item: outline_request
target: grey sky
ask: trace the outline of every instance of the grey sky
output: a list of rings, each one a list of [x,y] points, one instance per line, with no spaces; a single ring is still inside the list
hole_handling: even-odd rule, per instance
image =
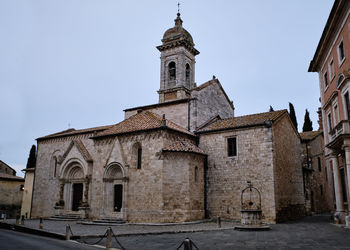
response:
[[[36,138],[72,127],[78,129],[117,123],[123,119],[123,109],[158,102],[160,66],[159,51],[154,47],[160,44],[164,32],[174,25],[177,11],[177,1],[152,0],[148,1],[122,0],[0,0],[0,159],[18,170],[25,167],[31,145],[36,143]],[[275,110],[288,108],[288,102],[292,102],[296,110],[300,131],[303,124],[305,109],[309,109],[314,129],[318,129],[316,112],[319,105],[318,75],[307,71],[334,0],[263,0],[243,1],[239,0],[197,1],[182,0],[180,9],[184,27],[192,34],[197,49],[201,52],[196,59],[196,81],[198,85],[217,76],[236,108],[236,116],[268,111],[270,104]]]

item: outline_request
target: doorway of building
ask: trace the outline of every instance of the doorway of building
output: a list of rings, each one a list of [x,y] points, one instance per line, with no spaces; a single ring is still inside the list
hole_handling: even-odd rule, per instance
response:
[[[74,183],[73,186],[73,196],[72,207],[72,211],[78,211],[78,208],[82,200],[83,194],[83,184],[81,183]]]
[[[120,212],[122,207],[123,185],[119,184],[115,185],[114,186],[114,212]]]

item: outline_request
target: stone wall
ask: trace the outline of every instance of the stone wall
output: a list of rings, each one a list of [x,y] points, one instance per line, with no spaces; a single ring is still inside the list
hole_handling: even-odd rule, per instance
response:
[[[0,214],[5,213],[8,219],[9,218],[15,218],[16,216],[20,211],[23,192],[23,191],[20,190],[20,186],[24,184],[24,180],[15,180],[7,179],[9,180],[4,179],[0,179]]]
[[[286,114],[273,124],[273,135],[274,167],[275,190],[276,202],[276,216],[277,222],[300,218],[305,215],[305,203],[303,189],[303,179],[302,172],[300,139],[290,120],[289,116]]]
[[[232,105],[226,97],[221,85],[217,79],[214,79],[200,86],[192,91],[191,97],[196,99],[191,104],[191,131],[193,131],[198,127],[202,125],[210,119],[218,115],[222,118],[229,118],[234,116],[234,110]]]
[[[74,183],[84,183],[83,202],[89,206],[85,215],[79,209],[79,213],[91,219],[104,218],[124,219],[133,222],[168,222],[185,221],[204,218],[203,165],[203,156],[187,153],[167,153],[163,157],[162,150],[165,141],[171,141],[181,135],[162,130],[138,133],[102,139],[93,140],[88,138],[93,134],[80,135],[64,138],[39,141],[36,173],[33,198],[32,217],[49,217],[58,213],[70,213],[72,209],[72,188]],[[123,185],[123,205],[121,211],[114,211],[114,185]],[[142,154],[141,169],[137,168],[137,148],[142,147]],[[79,148],[78,143],[71,142],[79,140],[88,153],[92,160],[87,159]],[[114,177],[107,176],[110,168],[120,169],[120,175]],[[69,171],[77,165],[82,171],[76,176]],[[193,186],[194,178],[194,168],[198,166],[197,185]],[[61,199],[65,200],[63,207],[56,203]],[[179,193],[178,186],[184,190]],[[54,158],[59,159],[56,165]],[[185,140],[190,140],[186,135]]]
[[[32,195],[34,180],[34,169],[26,169],[24,186],[22,202],[21,209],[21,216],[25,216],[25,218],[30,218],[31,211]]]
[[[302,143],[302,153],[306,162],[307,155],[309,158],[309,163],[312,170],[305,174],[304,173],[305,196],[307,209],[307,213],[310,214],[313,212],[318,213],[328,212],[328,211],[332,210],[332,204],[329,193],[329,189],[327,171],[324,154],[323,145],[323,136],[322,132],[316,137],[310,141]],[[308,152],[305,151],[308,149]]]
[[[190,221],[204,219],[204,165],[203,167],[204,160],[204,156],[197,156],[190,153],[168,152],[163,155],[164,162],[162,176],[163,174],[163,201],[164,205],[163,209],[164,213],[164,222],[181,221]]]
[[[247,185],[247,181],[251,181],[253,185],[261,192],[262,204],[262,215],[264,221],[274,222],[276,218],[275,211],[273,168],[272,129],[261,126],[262,127],[255,127],[200,135],[200,146],[208,155],[208,174],[207,172],[208,202],[209,216],[213,218],[220,215],[222,218],[239,220],[241,217],[241,192]],[[228,157],[227,139],[231,137],[237,137],[237,157]]]

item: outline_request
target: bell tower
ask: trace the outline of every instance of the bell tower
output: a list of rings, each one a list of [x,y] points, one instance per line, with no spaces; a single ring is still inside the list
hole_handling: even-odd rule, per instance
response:
[[[169,29],[163,34],[162,45],[156,47],[161,53],[161,67],[159,97],[159,103],[175,100],[187,98],[191,97],[191,91],[194,87],[195,79],[195,56],[199,54],[199,51],[195,49],[192,37],[189,32],[182,27],[183,20],[180,17],[180,13],[177,13],[177,17],[175,20],[175,26]]]

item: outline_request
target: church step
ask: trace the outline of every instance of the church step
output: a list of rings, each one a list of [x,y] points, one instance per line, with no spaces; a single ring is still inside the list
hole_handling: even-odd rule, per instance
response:
[[[93,223],[100,224],[122,224],[126,223],[126,222],[120,219],[111,219],[113,218],[109,219],[110,218],[106,219],[102,219],[94,220]]]
[[[64,214],[62,215],[56,215],[49,218],[49,220],[68,221],[82,220],[82,218],[80,215],[74,214]]]

